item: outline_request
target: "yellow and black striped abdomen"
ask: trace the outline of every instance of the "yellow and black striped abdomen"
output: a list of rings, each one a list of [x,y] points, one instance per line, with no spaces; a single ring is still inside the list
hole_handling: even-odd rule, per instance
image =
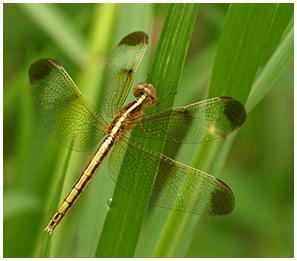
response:
[[[108,154],[115,142],[115,140],[110,134],[104,141],[98,149],[93,157],[85,169],[68,194],[51,220],[50,221],[45,229],[47,231],[52,234],[53,229],[59,224],[62,219],[80,196],[96,173]]]

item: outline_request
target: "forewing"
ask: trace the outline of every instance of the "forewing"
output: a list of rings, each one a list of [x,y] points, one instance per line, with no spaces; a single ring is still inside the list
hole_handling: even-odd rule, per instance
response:
[[[139,144],[130,142],[129,145],[124,141],[117,144],[112,152],[109,164],[109,171],[112,178],[118,185],[131,194],[140,199],[151,203],[151,204],[165,208],[188,212],[203,215],[223,215],[228,214],[233,210],[235,203],[233,193],[227,185],[218,179],[208,174],[173,160],[159,153],[144,147]],[[156,169],[158,173],[155,180]],[[121,176],[117,175],[121,172]],[[152,184],[154,184],[152,192]]]
[[[122,107],[125,100],[130,89],[131,85],[134,75],[145,52],[148,42],[148,36],[143,32],[133,32],[122,39],[112,52],[108,59],[102,75],[102,82],[101,84],[103,89],[104,105],[105,112],[108,117],[113,117],[116,112]]]
[[[164,140],[180,143],[197,143],[204,142],[219,138],[225,137],[241,126],[244,122],[246,118],[246,114],[244,106],[236,99],[229,97],[218,97],[198,102],[184,107],[170,109],[158,114],[158,113],[151,114],[141,120],[142,128],[139,124],[134,127],[133,131],[133,135],[139,137]],[[139,119],[135,119],[135,121],[139,121]]]
[[[82,95],[71,78],[62,66],[52,59],[40,59],[32,64],[29,70],[29,77],[34,97],[42,119],[49,132],[60,142],[72,150],[83,151],[89,149],[100,141],[104,134],[104,128],[105,124],[103,119]]]

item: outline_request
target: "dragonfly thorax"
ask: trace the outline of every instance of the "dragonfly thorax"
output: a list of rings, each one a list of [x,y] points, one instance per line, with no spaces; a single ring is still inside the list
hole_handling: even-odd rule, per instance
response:
[[[135,87],[133,89],[133,94],[135,97],[139,97],[142,95],[147,94],[148,96],[146,100],[146,102],[147,106],[151,106],[157,104],[158,100],[158,93],[156,88],[151,84],[145,83],[146,82],[142,82],[135,85]]]

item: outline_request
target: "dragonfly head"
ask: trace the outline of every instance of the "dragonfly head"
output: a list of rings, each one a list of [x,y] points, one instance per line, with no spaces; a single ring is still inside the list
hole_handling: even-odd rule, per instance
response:
[[[133,90],[133,95],[136,97],[140,97],[140,96],[145,94],[147,95],[146,102],[147,106],[151,106],[157,104],[158,100],[158,93],[156,88],[151,84],[146,83],[144,82],[143,82],[136,84]]]

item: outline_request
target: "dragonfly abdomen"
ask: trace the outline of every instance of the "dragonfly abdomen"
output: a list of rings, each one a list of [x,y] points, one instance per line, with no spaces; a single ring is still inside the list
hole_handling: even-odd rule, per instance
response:
[[[96,152],[95,154],[83,172],[70,191],[64,200],[55,214],[50,221],[45,229],[47,231],[51,234],[55,227],[58,225],[69,210],[75,203],[87,186],[96,173],[108,154],[115,142],[115,138],[111,135],[108,135]]]

